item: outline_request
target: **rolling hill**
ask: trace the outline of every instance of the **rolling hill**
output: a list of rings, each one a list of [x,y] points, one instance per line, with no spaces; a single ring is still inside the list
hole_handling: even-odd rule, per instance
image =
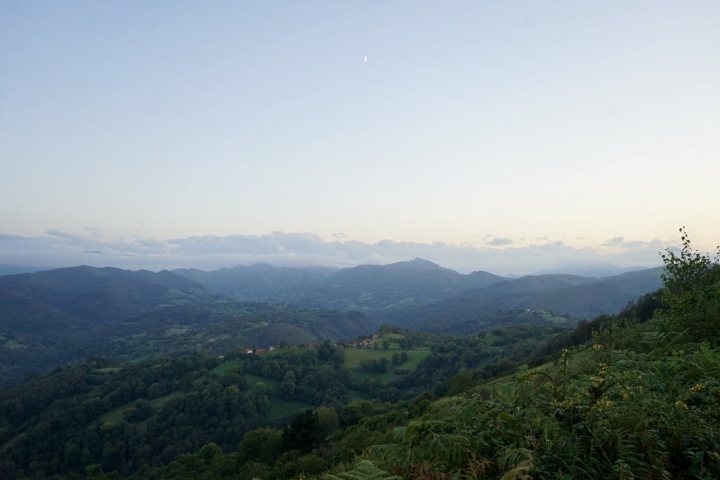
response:
[[[290,304],[311,308],[327,308],[344,311],[353,310],[369,312],[385,308],[410,305],[420,305],[451,296],[467,290],[485,287],[508,279],[485,272],[476,272],[466,275],[442,267],[426,260],[417,258],[411,261],[379,266],[365,265],[344,269],[328,274],[328,270],[286,268],[277,268],[264,264],[205,272],[198,270],[175,270],[174,272],[202,283],[207,287],[237,300],[265,301]]]
[[[367,333],[375,328],[375,324],[363,315],[279,307],[261,303],[248,304],[233,301],[188,278],[169,272],[129,271],[113,268],[96,268],[83,266],[18,275],[0,276],[0,384],[17,382],[24,373],[42,371],[96,355],[107,355],[127,360],[154,355],[175,355],[222,345],[226,350],[237,344],[260,347],[281,340],[309,342],[329,338],[335,339],[350,338]]]

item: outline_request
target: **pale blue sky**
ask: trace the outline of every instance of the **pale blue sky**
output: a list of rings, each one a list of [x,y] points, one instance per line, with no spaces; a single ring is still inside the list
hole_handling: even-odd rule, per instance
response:
[[[612,249],[611,238],[645,242],[677,240],[677,227],[687,225],[699,245],[708,249],[720,242],[720,157],[720,2],[604,1],[526,1],[188,2],[0,1],[0,233],[38,238],[50,230],[86,237],[95,236],[168,240],[193,236],[266,235],[272,232],[309,232],[322,238],[373,243],[384,240],[483,247],[497,237],[496,248],[517,248],[558,240],[574,248]]]

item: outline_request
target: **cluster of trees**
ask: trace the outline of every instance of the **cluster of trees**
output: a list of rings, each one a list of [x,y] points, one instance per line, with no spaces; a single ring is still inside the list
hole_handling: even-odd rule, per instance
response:
[[[387,357],[382,357],[379,359],[364,360],[360,362],[360,367],[361,371],[366,372],[380,373],[384,373],[388,371],[388,366],[390,362]]]
[[[247,380],[238,376],[219,376],[208,372],[220,362],[217,358],[194,355],[173,360],[165,359],[141,365],[119,367],[104,359],[93,358],[82,365],[65,369],[0,393],[0,443],[12,442],[5,450],[0,461],[0,478],[81,474],[91,465],[95,470],[112,471],[128,474],[146,464],[155,465],[169,462],[178,455],[195,451],[212,440],[227,449],[234,449],[246,432],[262,425],[270,407],[267,387],[259,383],[250,389]],[[123,409],[122,418],[112,421],[102,418],[116,409]]]
[[[327,339],[315,347],[292,348],[271,356],[262,356],[239,354],[244,363],[242,373],[252,374],[280,382],[280,387],[277,393],[282,399],[299,401],[318,406],[330,406],[338,408],[349,401],[348,389],[353,386],[351,374],[347,369],[342,368],[343,360],[343,347],[335,345]]]

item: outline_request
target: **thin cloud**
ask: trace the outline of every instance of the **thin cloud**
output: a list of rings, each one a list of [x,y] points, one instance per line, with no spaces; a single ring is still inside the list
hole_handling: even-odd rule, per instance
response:
[[[637,250],[651,250],[664,249],[669,246],[658,240],[646,241],[632,240],[634,241],[625,241],[624,236],[620,236],[609,239],[601,246],[616,249],[639,251]]]
[[[509,245],[514,243],[512,239],[505,237],[496,237],[491,240],[487,242],[486,241],[486,245],[493,246],[500,246]]]
[[[659,253],[669,246],[656,240],[649,242],[627,242],[620,237],[608,240],[601,248],[576,248],[559,241],[546,241],[516,247],[510,238],[492,237],[484,246],[474,246],[468,243],[452,244],[444,242],[422,243],[384,239],[375,243],[343,240],[334,235],[330,242],[313,233],[272,232],[264,235],[197,236],[164,240],[145,237],[126,237],[114,239],[98,238],[93,231],[87,236],[53,230],[39,236],[0,235],[0,263],[52,267],[86,264],[97,266],[115,266],[132,269],[144,268],[157,270],[184,267],[211,269],[258,263],[268,263],[278,266],[309,266],[314,265],[346,267],[362,264],[386,264],[420,257],[461,272],[483,270],[500,274],[515,273],[524,274],[571,265],[611,263],[621,266],[657,266],[660,262]]]

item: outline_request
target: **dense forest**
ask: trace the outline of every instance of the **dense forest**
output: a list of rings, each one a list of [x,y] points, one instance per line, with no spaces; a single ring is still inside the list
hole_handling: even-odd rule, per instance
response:
[[[234,452],[246,434],[258,428],[281,428],[299,411],[318,411],[330,425],[349,425],[370,409],[387,409],[422,395],[437,397],[461,390],[475,378],[489,378],[517,367],[519,361],[567,328],[552,326],[503,327],[471,337],[436,336],[384,325],[374,337],[360,337],[354,342],[334,342],[328,339],[314,344],[291,345],[286,340],[272,352],[248,354],[245,347],[235,346],[221,355],[201,351],[189,356],[163,357],[132,364],[121,364],[104,357],[91,357],[80,365],[57,370],[0,393],[0,474],[5,478],[83,475],[92,472],[117,472],[124,476],[135,474],[144,466],[162,467],[181,455],[190,454],[213,442],[224,453]]]

